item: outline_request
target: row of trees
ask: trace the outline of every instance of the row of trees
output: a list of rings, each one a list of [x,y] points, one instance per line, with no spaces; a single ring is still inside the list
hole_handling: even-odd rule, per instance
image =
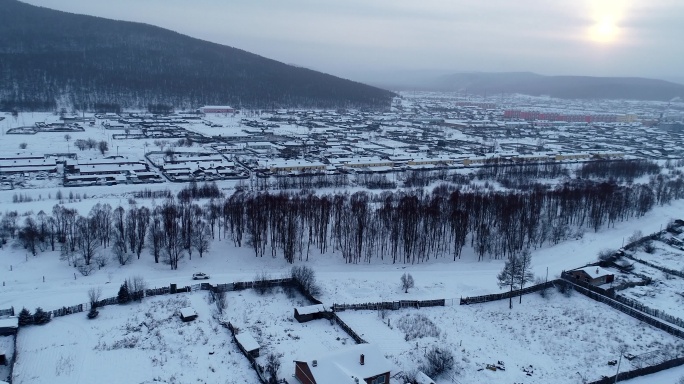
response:
[[[162,261],[168,263],[172,269],[177,269],[179,261],[187,254],[191,258],[195,250],[201,258],[209,249],[211,236],[208,224],[203,214],[206,210],[188,200],[183,200],[177,205],[174,200],[169,200],[161,206],[150,208],[133,204],[126,210],[120,206],[114,209],[108,204],[96,204],[86,216],[82,216],[74,209],[58,205],[54,206],[51,215],[41,211],[35,215],[27,215],[23,220],[23,225],[18,225],[19,215],[15,212],[6,212],[0,221],[0,239],[14,238],[35,256],[40,252],[49,249],[53,251],[59,250],[62,258],[75,267],[85,276],[94,270],[95,266],[102,267],[108,260],[105,249],[122,265],[126,264],[134,257],[140,258],[144,248],[148,247],[156,263]]]
[[[105,262],[100,250],[106,247],[122,265],[134,257],[140,258],[144,248],[148,248],[156,262],[165,261],[175,270],[180,260],[196,252],[202,257],[213,239],[229,238],[236,247],[249,246],[257,257],[282,255],[289,263],[329,252],[340,254],[347,263],[371,262],[374,258],[389,259],[394,263],[422,263],[434,258],[447,257],[458,260],[465,246],[471,247],[478,258],[508,259],[527,250],[581,236],[587,230],[594,230],[643,215],[655,205],[684,197],[684,181],[659,174],[647,184],[619,185],[613,182],[593,182],[585,180],[571,180],[555,188],[535,188],[529,192],[501,192],[481,190],[463,191],[452,185],[441,185],[428,194],[422,190],[393,192],[320,195],[308,192],[288,193],[248,192],[240,189],[225,199],[216,187],[191,185],[176,198],[169,196],[161,205],[150,208],[133,204],[127,209],[97,203],[85,217],[73,210],[57,204],[50,215],[44,212],[24,217],[22,226],[17,212],[6,212],[0,221],[0,240],[15,237],[33,254],[46,249],[60,249],[64,258],[87,274],[94,260],[98,266]],[[193,197],[206,198],[202,206]]]

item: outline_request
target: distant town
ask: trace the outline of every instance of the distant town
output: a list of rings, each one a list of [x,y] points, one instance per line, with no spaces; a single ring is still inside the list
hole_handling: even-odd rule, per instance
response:
[[[684,138],[684,102],[572,101],[541,97],[518,96],[482,97],[443,93],[411,92],[394,98],[390,111],[382,113],[350,109],[326,110],[238,110],[228,106],[205,106],[193,111],[158,113],[143,112],[93,113],[63,110],[53,113],[32,113],[33,123],[25,112],[20,118],[7,116],[0,124],[7,139],[15,135],[20,143],[15,153],[5,153],[0,159],[0,174],[3,189],[41,186],[77,186],[200,181],[235,180],[244,185],[263,189],[276,186],[278,177],[317,177],[316,186],[360,184],[369,187],[393,187],[412,172],[446,172],[480,166],[624,159],[666,160],[684,158],[684,149],[677,144]],[[25,141],[47,135],[63,144],[46,147],[41,151],[26,145]],[[98,131],[98,140],[81,137]]]

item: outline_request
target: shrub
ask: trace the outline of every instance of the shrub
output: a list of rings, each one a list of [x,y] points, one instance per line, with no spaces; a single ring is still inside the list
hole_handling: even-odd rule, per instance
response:
[[[397,327],[404,332],[406,341],[420,338],[431,337],[439,338],[441,331],[431,320],[424,315],[420,314],[416,314],[412,315],[407,315],[399,319],[396,324]]]
[[[569,297],[572,295],[573,289],[571,285],[566,283],[562,283],[561,281],[561,283],[557,285],[557,288],[560,293],[567,297]]]
[[[425,374],[431,377],[435,377],[450,370],[454,367],[454,358],[452,352],[447,349],[441,348],[437,346],[432,346],[427,352],[425,356],[425,361],[421,369]]]
[[[291,277],[297,282],[301,285],[302,289],[308,293],[313,296],[320,294],[320,288],[316,281],[315,273],[311,267],[301,265],[303,266],[293,266],[291,270]]]
[[[656,248],[653,242],[649,240],[650,241],[645,242],[643,246],[644,253],[645,252],[649,254],[653,254],[655,252]]]
[[[613,256],[615,253],[615,251],[611,249],[602,249],[598,254],[598,260],[602,261],[606,261],[611,260]]]
[[[51,314],[47,312],[46,312],[40,307],[38,307],[35,311],[34,315],[33,316],[33,320],[34,324],[41,325],[48,323],[51,319]]]
[[[33,316],[28,309],[24,308],[20,311],[18,318],[18,322],[19,326],[23,326],[30,325],[34,323],[34,319]]]
[[[548,297],[548,288],[543,288],[538,291],[541,297],[546,298]],[[537,285],[543,284],[546,282],[544,278],[538,277],[535,280],[534,284]]]
[[[96,310],[95,307],[91,307],[90,311],[88,312],[87,317],[89,319],[93,319],[97,317],[99,313],[100,312]]]
[[[256,275],[254,279],[254,283],[253,288],[261,295],[271,292],[271,287],[268,282],[271,278],[267,272],[263,271]]]
[[[117,296],[117,300],[119,304],[125,304],[131,301],[131,299],[129,291],[127,282],[125,281],[121,286]]]
[[[268,382],[274,384],[278,382],[278,374],[281,363],[280,360],[280,356],[270,352],[267,356],[266,371],[269,377]]]

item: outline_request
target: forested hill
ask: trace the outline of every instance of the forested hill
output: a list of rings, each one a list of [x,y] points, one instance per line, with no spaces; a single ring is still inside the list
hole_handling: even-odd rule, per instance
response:
[[[655,100],[668,101],[676,97],[684,97],[684,85],[655,79],[631,77],[599,77],[577,76],[545,76],[526,72],[512,73],[494,73],[473,72],[469,73],[459,73],[442,76],[425,83],[423,87],[429,89],[447,91],[459,91],[471,94],[485,94],[494,95],[502,93],[518,93],[537,96],[542,95],[548,95],[554,97],[572,99],[616,99]]]
[[[210,104],[220,104],[256,108],[287,107],[320,107],[324,108],[355,107],[380,109],[388,107],[393,94],[388,91],[315,71],[288,65],[238,49],[193,38],[171,31],[145,24],[112,20],[57,11],[12,0],[0,0],[3,17],[0,26],[0,109],[49,109],[63,104],[94,109],[96,105],[118,104],[125,108],[144,107],[149,104],[171,104],[178,108],[187,108]]]

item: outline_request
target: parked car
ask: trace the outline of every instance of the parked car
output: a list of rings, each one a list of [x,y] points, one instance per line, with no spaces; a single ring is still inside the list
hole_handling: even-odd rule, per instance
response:
[[[201,272],[197,272],[199,273],[194,273],[192,277],[194,279],[192,280],[209,279],[209,275],[206,274]]]

